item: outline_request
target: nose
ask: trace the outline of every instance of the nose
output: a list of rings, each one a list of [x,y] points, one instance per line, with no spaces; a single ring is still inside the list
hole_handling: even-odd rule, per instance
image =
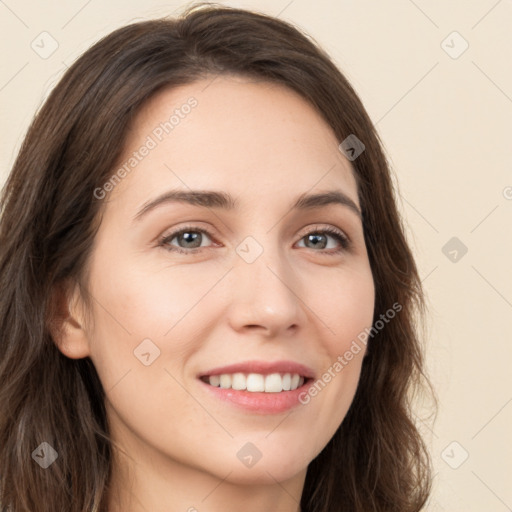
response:
[[[272,251],[267,248],[256,260],[250,263],[237,256],[234,269],[230,274],[230,303],[228,313],[228,322],[236,332],[253,331],[267,338],[276,338],[288,336],[303,326],[306,319],[305,304],[301,297],[302,292],[300,280],[294,271],[285,260],[284,256],[277,249]]]

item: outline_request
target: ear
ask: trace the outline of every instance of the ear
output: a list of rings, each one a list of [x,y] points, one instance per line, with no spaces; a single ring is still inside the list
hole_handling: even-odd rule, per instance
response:
[[[50,299],[50,312],[47,321],[47,326],[53,340],[60,352],[72,359],[79,359],[89,356],[89,341],[85,327],[82,299],[79,292],[79,288],[77,284],[67,280],[54,285]]]

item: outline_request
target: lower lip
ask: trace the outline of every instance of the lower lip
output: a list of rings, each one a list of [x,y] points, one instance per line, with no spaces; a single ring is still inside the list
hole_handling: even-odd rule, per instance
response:
[[[210,385],[200,380],[199,382],[211,393],[218,398],[234,405],[239,408],[253,412],[265,414],[275,414],[284,412],[295,407],[301,403],[299,398],[307,393],[311,380],[307,380],[304,384],[295,390],[283,391],[277,393],[251,392],[244,390],[234,390],[230,388],[222,388]]]

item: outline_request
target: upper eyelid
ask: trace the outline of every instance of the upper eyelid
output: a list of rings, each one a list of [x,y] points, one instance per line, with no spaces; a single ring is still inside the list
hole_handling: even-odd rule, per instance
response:
[[[175,237],[184,232],[191,231],[197,231],[207,235],[210,237],[215,237],[215,235],[211,229],[200,227],[202,226],[186,226],[179,228],[177,228],[169,233],[163,235],[158,238],[163,239],[171,239]]]

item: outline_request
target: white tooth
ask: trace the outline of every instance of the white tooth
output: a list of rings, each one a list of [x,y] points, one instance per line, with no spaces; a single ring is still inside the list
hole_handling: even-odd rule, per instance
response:
[[[223,388],[231,388],[231,375],[229,374],[223,374],[221,375],[220,376],[220,387]]]
[[[293,374],[287,373],[283,375],[276,373],[265,375],[254,373],[246,375],[240,372],[233,374],[227,374],[208,376],[209,384],[215,387],[220,387],[224,389],[245,390],[252,392],[258,392],[277,393],[283,391],[295,390],[304,384],[305,378],[297,374]]]
[[[270,374],[265,377],[265,392],[281,392],[283,388],[282,385],[282,379],[280,374],[278,373],[273,373],[275,374]]]
[[[247,391],[252,392],[263,392],[265,387],[263,375],[251,373],[247,377],[246,383]]]
[[[209,384],[213,386],[218,387],[220,384],[220,376],[218,375],[214,375],[209,377]]]
[[[246,385],[246,378],[244,374],[242,373],[234,373],[232,377],[232,384],[231,382],[232,389],[237,390],[245,390],[247,386]]]

